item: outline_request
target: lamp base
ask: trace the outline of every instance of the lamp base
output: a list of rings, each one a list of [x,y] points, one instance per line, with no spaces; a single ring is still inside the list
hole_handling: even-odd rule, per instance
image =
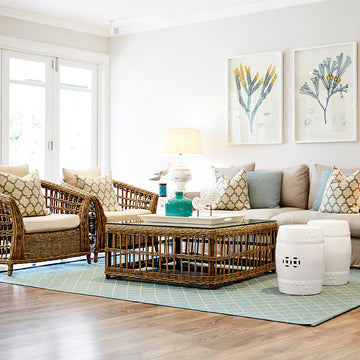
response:
[[[192,176],[191,171],[183,160],[181,156],[180,159],[178,163],[173,168],[171,172],[171,179],[175,182],[176,186],[176,191],[186,191],[185,187],[187,182],[191,180]]]

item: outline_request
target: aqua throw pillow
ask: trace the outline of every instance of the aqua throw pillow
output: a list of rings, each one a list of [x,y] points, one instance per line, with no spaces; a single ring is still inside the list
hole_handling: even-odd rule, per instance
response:
[[[332,172],[332,170],[330,170],[324,169],[321,174],[320,183],[315,199],[312,206],[311,210],[315,211],[319,211],[319,210],[323,196],[327,182]],[[345,173],[344,175],[347,177],[351,175],[351,173]]]
[[[283,173],[280,171],[273,172],[263,171],[247,171],[247,180],[250,205],[251,209],[268,208],[280,208],[280,203],[281,189]]]

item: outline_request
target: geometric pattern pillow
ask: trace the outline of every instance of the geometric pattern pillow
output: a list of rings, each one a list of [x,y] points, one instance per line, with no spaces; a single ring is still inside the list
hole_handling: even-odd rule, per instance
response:
[[[241,210],[250,209],[250,204],[248,192],[246,169],[241,169],[231,180],[224,175],[219,171],[215,170],[216,188],[220,198],[216,208],[222,210]]]
[[[103,176],[95,177],[89,177],[81,175],[73,174],[79,187],[79,188],[97,197],[102,205],[105,212],[106,211],[120,211],[120,207],[116,200],[116,195],[113,186],[113,182],[111,172],[109,172]]]
[[[334,168],[326,184],[319,211],[321,212],[334,213],[358,213],[360,208],[360,169],[353,174],[347,177],[344,175],[340,169],[334,167]]]
[[[64,182],[73,186],[78,187],[78,185],[75,179],[74,174],[76,174],[89,177],[96,177],[101,176],[101,169],[97,167],[95,168],[78,170],[65,168],[62,169],[63,175],[63,180]]]
[[[13,197],[16,202],[23,217],[38,216],[48,215],[49,213],[46,207],[44,196],[41,190],[41,184],[38,171],[36,170],[23,177],[21,177],[7,173],[0,172],[0,192],[4,193]]]

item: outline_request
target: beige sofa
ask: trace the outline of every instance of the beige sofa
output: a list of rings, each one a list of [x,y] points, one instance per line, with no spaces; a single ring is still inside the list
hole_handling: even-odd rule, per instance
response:
[[[352,254],[351,265],[354,267],[360,267],[360,214],[346,214],[324,213],[317,211],[311,210],[316,195],[319,187],[321,175],[324,169],[330,170],[331,166],[325,166],[316,164],[311,168],[311,177],[309,165],[302,164],[286,169],[280,169],[283,173],[281,187],[280,204],[279,208],[254,209],[237,211],[219,210],[213,210],[214,215],[225,215],[244,214],[246,218],[257,219],[267,219],[276,220],[279,225],[294,224],[306,224],[309,220],[320,219],[339,219],[348,221],[350,228],[352,243]],[[187,192],[184,195],[191,198],[199,194]],[[342,169],[344,173],[357,171],[355,169]],[[258,170],[261,171],[269,171],[267,170]]]

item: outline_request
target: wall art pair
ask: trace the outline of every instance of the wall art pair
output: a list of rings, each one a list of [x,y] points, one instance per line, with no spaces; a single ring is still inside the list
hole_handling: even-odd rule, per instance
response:
[[[294,139],[296,143],[357,141],[357,75],[356,42],[312,48],[293,50],[293,77]],[[229,144],[281,144],[283,140],[283,59],[282,52],[267,53],[241,56],[228,59],[228,138]]]

